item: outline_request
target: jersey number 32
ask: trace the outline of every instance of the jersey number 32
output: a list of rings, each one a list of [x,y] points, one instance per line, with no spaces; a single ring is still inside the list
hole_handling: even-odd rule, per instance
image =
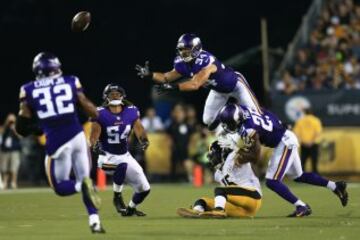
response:
[[[67,84],[57,85],[53,87],[54,88],[49,87],[34,89],[31,96],[35,99],[39,99],[39,104],[44,108],[41,110],[37,110],[37,114],[40,119],[44,119],[58,115],[70,113],[74,112],[74,105],[71,101],[73,98],[73,93],[70,85]]]

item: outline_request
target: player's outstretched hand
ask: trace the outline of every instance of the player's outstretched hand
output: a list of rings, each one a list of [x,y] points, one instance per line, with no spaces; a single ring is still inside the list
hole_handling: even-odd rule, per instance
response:
[[[179,88],[177,84],[171,83],[161,83],[163,84],[159,84],[155,85],[155,89],[158,95],[160,95],[164,94],[168,92],[175,91],[179,90]]]
[[[137,70],[137,75],[141,78],[152,78],[153,73],[150,70],[149,65],[149,61],[146,61],[144,66],[142,66],[138,64],[135,67],[136,72]]]

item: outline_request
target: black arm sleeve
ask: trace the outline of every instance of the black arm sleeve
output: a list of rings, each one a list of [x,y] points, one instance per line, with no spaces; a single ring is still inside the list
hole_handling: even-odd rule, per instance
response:
[[[39,126],[35,123],[33,119],[21,116],[18,116],[17,119],[16,123],[15,128],[18,133],[23,136],[27,136],[31,134],[40,135],[43,133]]]

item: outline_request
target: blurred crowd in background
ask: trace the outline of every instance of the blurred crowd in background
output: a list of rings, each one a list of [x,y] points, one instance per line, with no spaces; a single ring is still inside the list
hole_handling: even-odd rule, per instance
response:
[[[198,164],[204,167],[206,176],[204,180],[208,183],[212,182],[212,174],[207,166],[207,158],[206,156],[209,146],[214,139],[214,135],[207,130],[198,120],[196,109],[191,105],[177,104],[173,106],[170,117],[164,121],[158,116],[154,108],[151,107],[145,110],[141,120],[146,130],[150,134],[165,134],[169,143],[163,146],[169,145],[171,154],[170,167],[168,176],[163,176],[159,178],[148,173],[148,177],[153,181],[178,182],[192,182],[194,164]],[[43,185],[47,183],[44,168],[45,153],[44,148],[45,141],[44,136],[31,136],[23,138],[15,132],[15,128],[16,114],[10,113],[6,118],[0,129],[0,141],[1,145],[0,158],[0,168],[1,172],[0,185],[0,189],[16,189],[18,186],[18,178],[21,185]],[[136,138],[132,137],[129,146],[130,151],[143,167],[146,173],[146,162],[145,155],[143,151],[136,147],[137,143]]]
[[[314,27],[310,35],[306,45],[297,50],[295,62],[282,73],[281,81],[276,82],[276,90],[288,95],[290,95],[296,92],[311,89],[317,90],[326,89],[360,89],[360,3],[353,0],[333,0],[326,1],[325,6]]]

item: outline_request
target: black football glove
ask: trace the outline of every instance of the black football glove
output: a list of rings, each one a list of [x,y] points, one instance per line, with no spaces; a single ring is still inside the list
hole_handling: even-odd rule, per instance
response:
[[[135,67],[136,72],[137,70],[137,74],[140,78],[145,79],[152,79],[153,76],[153,72],[150,71],[149,66],[149,61],[146,61],[144,66],[142,66],[138,64]]]
[[[175,91],[179,91],[179,87],[178,84],[172,83],[161,83],[163,84],[159,84],[155,85],[155,88],[158,95],[160,95],[164,94],[168,92]]]
[[[139,143],[137,147],[137,149],[144,151],[148,148],[149,144],[149,141],[147,140],[143,140],[140,142]]]
[[[107,154],[103,151],[99,142],[96,142],[91,148],[92,153],[96,156],[101,155],[105,155]]]

